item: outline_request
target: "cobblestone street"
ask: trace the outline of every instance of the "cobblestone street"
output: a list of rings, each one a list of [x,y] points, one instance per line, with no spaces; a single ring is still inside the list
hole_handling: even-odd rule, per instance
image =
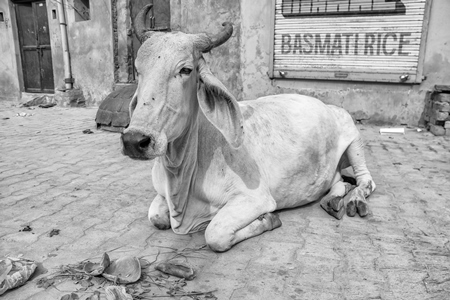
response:
[[[188,282],[185,291],[212,291],[219,300],[286,299],[370,299],[397,300],[450,299],[450,137],[436,137],[429,133],[407,130],[406,135],[379,135],[379,127],[359,125],[366,144],[366,161],[378,188],[370,198],[371,215],[365,218],[345,216],[341,222],[329,216],[318,203],[295,209],[280,212],[282,227],[241,243],[224,253],[215,253],[208,249],[199,250],[197,255],[187,258],[197,271],[196,279]],[[198,249],[205,244],[203,233],[179,236],[170,230],[160,231],[151,226],[147,219],[147,210],[155,194],[151,182],[151,168],[154,162],[136,161],[122,155],[118,134],[95,130],[95,108],[37,108],[32,110],[0,102],[0,255],[23,256],[41,263],[36,274],[23,286],[5,293],[1,298],[7,300],[56,299],[75,290],[77,286],[66,283],[45,289],[36,287],[38,277],[50,274],[60,265],[73,264],[87,259],[96,260],[106,251],[113,259],[123,255],[142,256],[151,261],[168,249]],[[60,229],[59,234],[50,236],[51,229]],[[79,292],[82,300],[92,294]],[[34,115],[25,117],[15,116],[23,112]],[[91,129],[94,134],[82,134],[84,129]],[[32,231],[19,231],[28,225]]]

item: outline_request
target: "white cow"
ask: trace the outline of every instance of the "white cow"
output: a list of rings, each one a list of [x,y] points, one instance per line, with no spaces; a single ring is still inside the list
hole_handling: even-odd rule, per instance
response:
[[[147,6],[136,17],[136,32],[143,43],[137,55],[136,64],[139,80],[138,88],[130,104],[131,121],[121,138],[124,154],[136,159],[156,159],[152,173],[153,185],[158,194],[149,207],[149,220],[159,229],[171,228],[175,233],[184,234],[205,230],[206,243],[215,251],[226,251],[239,242],[281,226],[281,221],[274,211],[295,207],[319,200],[322,207],[331,215],[340,219],[346,210],[349,216],[369,214],[366,199],[374,190],[375,185],[365,163],[362,139],[349,114],[341,108],[323,103],[311,97],[293,94],[268,96],[251,101],[238,102],[226,88],[210,71],[201,54],[223,43],[232,35],[231,23],[223,23],[225,29],[217,35],[150,32],[143,29],[143,19],[151,6]],[[356,188],[342,180],[341,170],[352,165],[357,183]],[[350,192],[348,203],[344,203],[344,196]]]

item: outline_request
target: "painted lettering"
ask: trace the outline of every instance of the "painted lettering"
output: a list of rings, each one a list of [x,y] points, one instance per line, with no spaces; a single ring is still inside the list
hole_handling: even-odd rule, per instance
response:
[[[406,56],[407,56],[411,53],[407,52],[403,52],[403,47],[410,44],[410,42],[411,41],[403,39],[406,37],[411,36],[411,33],[402,33],[404,32],[400,33],[399,43],[399,47],[398,51],[399,55]]]
[[[345,33],[341,35],[344,37],[345,37],[345,54],[349,54],[350,38],[354,35],[350,33]]]
[[[404,33],[387,32],[385,33],[365,33],[361,38],[360,44],[360,33],[337,33],[333,34],[329,33],[323,34],[300,33],[292,34],[282,34],[281,39],[281,55],[292,54],[300,55],[304,54],[327,55],[364,55],[371,56],[378,55],[391,56],[396,54],[402,56],[407,56],[411,54],[406,50],[411,41],[408,37],[410,37],[412,33]]]
[[[382,39],[381,38],[382,34],[380,33],[378,33],[377,36],[377,55],[380,55],[381,53],[381,43]]]
[[[300,54],[302,53],[301,38],[301,34],[296,34],[295,36],[293,48],[293,53],[296,54],[298,50],[299,55]]]
[[[370,55],[373,55],[374,53],[373,45],[375,42],[376,41],[375,34],[369,33],[368,32],[365,36],[364,51],[364,55],[369,55],[369,49],[370,51]]]
[[[303,53],[307,54],[311,54],[313,50],[313,42],[312,44],[311,40],[313,37],[313,35],[309,33],[308,33],[304,35],[304,41],[308,44],[309,48],[308,50],[304,49],[303,48]]]
[[[291,42],[291,36],[288,34],[283,34],[282,37],[282,54],[286,54],[290,53],[291,49],[290,40]]]
[[[393,55],[395,53],[396,49],[394,48],[390,49],[392,50],[388,52],[386,48],[388,38],[392,38],[394,41],[395,43],[397,40],[397,35],[395,33],[389,32],[391,33],[387,33],[383,39],[383,51],[384,55],[389,56]]]
[[[333,44],[331,51],[331,55],[335,55],[335,51],[336,51],[338,55],[342,55],[342,47],[341,34],[335,34],[335,36]]]
[[[320,54],[324,54],[326,51],[326,54],[329,54],[330,52],[331,34],[326,34],[323,43],[321,41],[321,35],[319,34],[315,34],[315,54],[318,54],[320,51]]]

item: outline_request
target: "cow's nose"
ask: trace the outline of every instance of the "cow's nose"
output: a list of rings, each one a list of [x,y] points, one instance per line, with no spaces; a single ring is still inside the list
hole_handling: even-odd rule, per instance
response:
[[[145,135],[138,132],[128,132],[123,134],[122,134],[121,138],[123,143],[123,151],[125,155],[135,158],[145,158],[145,152],[148,148],[151,142],[151,138]]]

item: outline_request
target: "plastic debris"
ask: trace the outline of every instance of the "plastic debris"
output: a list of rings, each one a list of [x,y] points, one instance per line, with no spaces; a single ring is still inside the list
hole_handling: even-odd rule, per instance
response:
[[[105,288],[105,290],[106,298],[109,300],[133,300],[132,296],[126,292],[126,291],[125,287],[115,286],[109,286]]]
[[[100,263],[96,263],[88,262],[85,264],[83,269],[86,274],[93,276],[97,276],[102,274],[105,270],[105,269],[109,267],[110,263],[110,259],[107,253],[103,253],[102,259]]]
[[[82,131],[84,134],[93,134],[94,132],[90,129],[86,129]]]
[[[0,295],[4,294],[7,290],[15,288],[24,284],[34,272],[38,264],[34,261],[23,258],[19,258],[7,257],[7,258],[0,260]]]
[[[405,134],[405,128],[380,128],[379,132],[383,135],[384,134]]]
[[[17,113],[16,116],[21,117],[29,117],[34,115],[34,114],[23,112],[19,113]]]
[[[188,280],[193,280],[195,277],[195,272],[193,268],[187,264],[182,262],[172,261],[165,261],[167,262],[158,263],[160,264],[156,265],[155,269],[167,274],[171,275]]]
[[[111,262],[109,266],[105,270],[101,275],[105,278],[116,283],[131,283],[135,282],[140,279],[141,275],[141,266],[138,258],[135,257],[125,256]]]

